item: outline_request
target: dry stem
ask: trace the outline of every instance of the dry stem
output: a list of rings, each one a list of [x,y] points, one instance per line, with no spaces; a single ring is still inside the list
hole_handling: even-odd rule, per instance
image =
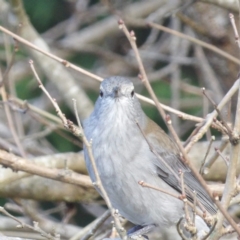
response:
[[[52,103],[55,108],[56,111],[58,116],[60,117],[62,121],[64,126],[68,129],[75,135],[81,138],[88,152],[91,163],[94,170],[94,175],[95,173],[96,180],[93,184],[99,188],[107,205],[111,212],[113,219],[114,217],[115,226],[118,232],[118,233],[123,240],[127,239],[126,230],[122,227],[118,216],[116,213],[117,210],[114,209],[102,184],[97,168],[92,151],[91,143],[89,142],[84,134],[77,112],[76,101],[74,101],[74,106],[75,112],[79,126],[77,127],[73,125],[71,121],[67,120],[65,116],[62,112],[55,99],[53,99],[42,83],[42,82],[38,76],[34,67],[33,62],[34,61],[29,61],[30,65],[33,72],[39,84],[39,86],[49,99]]]
[[[234,16],[234,15],[230,13],[229,15],[230,21],[232,25],[233,29],[236,42],[239,48],[240,48],[240,41],[238,32],[235,21]]]
[[[186,39],[199,45],[210,50],[211,50],[224,57],[239,65],[240,65],[240,60],[218,48],[210,44],[204,42],[200,40],[182,33],[179,32],[168,28],[158,24],[150,22],[148,22],[148,24],[150,27],[158,29],[164,31],[182,38]]]
[[[186,164],[191,170],[197,179],[212,199],[218,207],[219,209],[233,227],[240,236],[240,230],[237,225],[232,218],[228,213],[224,207],[213,197],[211,191],[208,187],[205,181],[199,173],[191,163],[174,129],[173,128],[170,120],[168,121],[165,113],[158,101],[157,97],[152,89],[147,77],[142,61],[140,57],[136,43],[136,39],[135,35],[133,31],[129,32],[124,23],[122,20],[119,20],[119,27],[123,30],[131,45],[135,54],[138,63],[142,81],[147,89],[150,95],[154,101],[159,112],[162,117],[165,121],[167,125],[169,130],[173,136],[182,154],[183,158],[182,160],[184,164]],[[227,94],[221,103],[224,102],[225,99],[228,94]],[[239,119],[240,117],[240,111],[239,113]],[[237,87],[236,91],[238,89],[238,85]],[[239,100],[240,102],[240,98],[239,96]],[[211,120],[209,124],[211,124]],[[236,168],[235,166],[235,170],[236,172]],[[218,113],[213,113],[216,114]]]
[[[24,228],[25,227],[39,233],[41,233],[39,234],[47,239],[54,240],[58,240],[60,239],[59,236],[53,236],[49,233],[47,233],[44,231],[39,227],[37,222],[33,222],[34,226],[32,226],[21,221],[17,218],[12,215],[2,207],[0,207],[0,212],[14,220],[18,222],[20,225],[16,226],[22,228]]]
[[[1,31],[11,36],[19,42],[43,54],[57,61],[65,66],[88,76],[98,81],[102,81],[103,79],[102,78],[83,69],[63,59],[40,48],[16,34],[1,26],[0,27],[0,31]],[[178,110],[176,110],[170,107],[163,104],[161,104],[162,108],[169,112],[176,114],[183,119],[188,120],[199,122],[202,122],[203,120],[202,118],[190,115]],[[147,102],[155,106],[155,102],[148,98],[139,94],[136,94],[139,99],[143,101]]]

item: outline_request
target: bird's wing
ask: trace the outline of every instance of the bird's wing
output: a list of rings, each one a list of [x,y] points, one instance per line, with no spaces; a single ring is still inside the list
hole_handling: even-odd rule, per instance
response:
[[[210,214],[216,214],[216,208],[213,202],[206,191],[195,177],[191,171],[181,160],[179,155],[180,151],[176,145],[170,138],[156,123],[149,119],[148,120],[147,129],[144,129],[149,144],[153,151],[156,156],[154,163],[157,168],[157,173],[159,177],[176,190],[180,193],[182,193],[182,189],[179,172],[181,170],[184,174],[184,183],[186,187],[186,195],[189,201],[193,202],[193,191],[196,191],[197,195],[197,198]]]

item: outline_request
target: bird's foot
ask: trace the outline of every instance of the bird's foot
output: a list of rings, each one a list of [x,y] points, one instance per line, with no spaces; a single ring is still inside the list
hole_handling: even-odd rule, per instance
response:
[[[128,233],[129,239],[138,240],[148,240],[148,237],[144,234],[146,234],[153,230],[156,226],[153,224],[151,225],[143,226],[139,225],[135,226],[128,231]]]
[[[136,226],[135,226],[129,230],[128,229],[127,236],[127,240],[149,240],[149,239],[145,234],[149,233],[152,229],[156,227],[155,225],[150,225],[144,226],[138,225]],[[121,240],[120,238],[116,238],[112,239],[108,238],[104,238],[103,240]]]

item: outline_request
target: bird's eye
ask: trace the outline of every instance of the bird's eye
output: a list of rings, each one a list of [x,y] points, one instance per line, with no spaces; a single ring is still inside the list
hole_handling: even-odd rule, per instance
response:
[[[131,95],[132,98],[134,95],[134,90],[132,90]]]
[[[100,97],[103,97],[103,93],[104,92],[100,91]]]

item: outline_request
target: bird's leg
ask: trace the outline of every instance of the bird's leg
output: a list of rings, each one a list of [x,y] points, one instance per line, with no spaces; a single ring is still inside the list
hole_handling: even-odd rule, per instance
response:
[[[145,238],[146,239],[148,239],[148,237],[144,235],[148,233],[153,230],[152,229],[156,227],[153,223],[152,225],[143,226],[139,225],[135,226],[128,231],[128,237],[129,235],[130,239],[134,239],[138,237],[139,236],[141,236]]]
[[[128,229],[127,236],[127,240],[149,240],[147,236],[144,235],[148,233],[152,230],[152,229],[156,227],[157,226],[153,224],[151,225],[144,226],[138,225],[134,226],[134,227],[129,230]],[[103,240],[121,240],[120,238],[116,238],[112,239],[108,238],[104,238]]]

